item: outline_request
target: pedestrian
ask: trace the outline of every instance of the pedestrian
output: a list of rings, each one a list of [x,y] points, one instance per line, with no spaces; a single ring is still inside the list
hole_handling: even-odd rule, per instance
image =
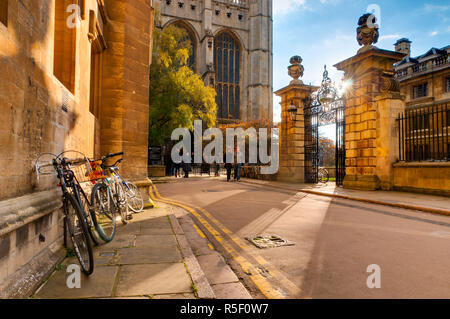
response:
[[[238,147],[236,154],[236,162],[234,166],[234,180],[240,182],[241,176],[241,172],[243,164],[239,161],[240,157],[240,151]]]
[[[191,164],[189,163],[184,163],[183,165],[183,169],[185,174],[184,178],[189,178],[189,173],[191,170]],[[188,153],[187,153],[188,155],[190,154]]]
[[[220,163],[216,163],[215,166],[215,176],[218,177],[220,176]]]
[[[175,163],[174,172],[175,178],[177,178],[181,176],[180,172],[181,168],[181,163]]]
[[[239,182],[241,178],[241,172],[243,164],[241,163],[236,163],[234,166],[234,180]]]
[[[232,163],[227,161],[227,154],[229,154],[232,152],[229,150],[228,149],[225,155],[224,153],[224,166],[226,170],[227,174],[227,182],[229,182],[231,178],[231,172],[233,167]]]

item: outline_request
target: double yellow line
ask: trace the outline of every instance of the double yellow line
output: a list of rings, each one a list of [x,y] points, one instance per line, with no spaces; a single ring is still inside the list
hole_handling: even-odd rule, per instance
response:
[[[279,299],[288,297],[288,293],[292,297],[298,296],[302,291],[261,256],[253,255],[249,253],[249,245],[243,240],[236,236],[227,228],[222,224],[207,211],[200,207],[193,205],[189,205],[185,203],[162,197],[153,183],[150,189],[150,195],[153,200],[162,202],[183,208],[194,216],[203,226],[239,265],[265,297],[272,299]],[[250,255],[255,262],[259,266],[258,268],[233,247],[233,243],[240,249]],[[268,275],[284,288],[275,287],[268,281]],[[264,269],[265,273],[263,276],[260,269]],[[225,237],[220,233],[222,232],[227,236]]]

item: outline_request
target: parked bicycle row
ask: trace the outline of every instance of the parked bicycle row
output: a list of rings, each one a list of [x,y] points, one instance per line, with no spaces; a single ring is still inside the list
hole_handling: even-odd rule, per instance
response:
[[[121,178],[118,166],[123,160],[123,152],[106,155],[100,159],[90,159],[80,152],[76,151],[66,151],[58,155],[48,153],[40,154],[35,163],[36,176],[38,181],[41,175],[56,175],[58,182],[63,194],[62,198],[64,217],[64,243],[67,248],[69,236],[73,246],[74,251],[83,271],[87,275],[91,275],[94,270],[94,261],[92,244],[97,245],[110,242],[114,239],[118,221],[127,224],[132,217],[130,210],[136,213],[142,212],[144,205],[144,201],[141,193],[136,185]],[[65,156],[69,153],[77,153],[78,158],[70,159]],[[118,158],[114,164],[108,166],[107,161],[114,158]],[[51,157],[46,161],[41,159],[46,157]]]

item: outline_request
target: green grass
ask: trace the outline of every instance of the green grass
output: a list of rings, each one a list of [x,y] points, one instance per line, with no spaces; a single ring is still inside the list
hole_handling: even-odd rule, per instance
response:
[[[76,256],[75,251],[71,248],[66,248],[66,258],[73,257],[75,257]]]
[[[193,283],[192,282],[191,287],[194,293],[197,293],[198,290],[195,284]]]
[[[59,271],[64,270],[65,266],[63,264],[59,264],[55,266],[56,270]]]

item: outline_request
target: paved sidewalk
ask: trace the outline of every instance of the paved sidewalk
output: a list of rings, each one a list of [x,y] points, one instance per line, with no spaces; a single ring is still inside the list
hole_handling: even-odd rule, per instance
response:
[[[95,264],[94,274],[89,277],[82,275],[81,284],[81,289],[69,289],[66,285],[67,276],[66,267],[71,264],[78,264],[75,257],[67,258],[41,287],[33,297],[38,298],[120,298],[171,299],[215,298],[215,296],[187,241],[182,229],[174,216],[169,214],[168,206],[158,204],[156,208],[133,215],[134,219],[126,227],[120,223],[114,240],[110,243],[95,248],[94,252]]]
[[[256,180],[243,178],[242,182],[258,185],[271,187],[293,191],[299,191],[313,194],[360,201],[365,202],[391,206],[416,210],[450,216],[450,199],[449,197],[415,193],[391,191],[368,191],[352,190],[336,187],[335,183],[319,184],[296,184],[277,182]]]
[[[172,206],[167,207],[178,220],[194,253],[212,288],[217,299],[252,299],[252,297],[231,268],[225,261],[222,255],[217,252],[199,227],[195,225],[192,219],[187,211],[179,207]]]

